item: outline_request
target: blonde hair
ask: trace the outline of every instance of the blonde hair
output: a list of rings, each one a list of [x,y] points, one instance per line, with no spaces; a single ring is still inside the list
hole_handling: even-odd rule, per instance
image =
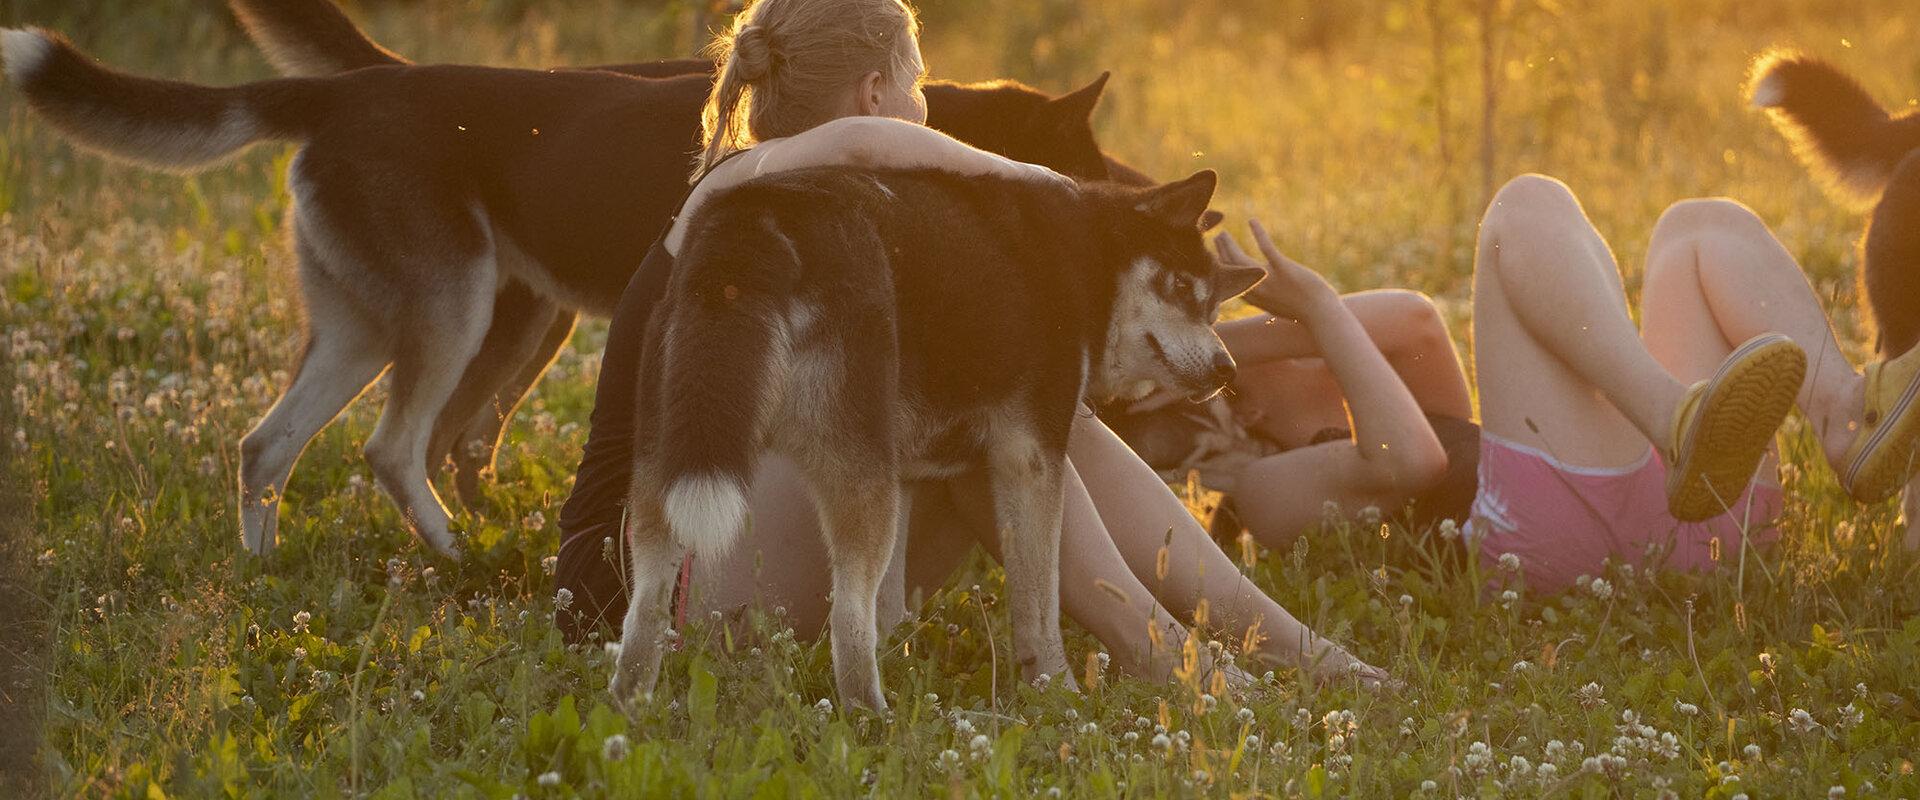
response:
[[[833,119],[832,97],[866,74],[878,71],[908,89],[919,79],[909,47],[916,47],[920,24],[915,10],[903,0],[756,0],[736,17],[731,31],[716,38],[709,50],[720,70],[703,113],[703,145],[692,180],[696,182],[728,155],[760,141],[794,135]]]

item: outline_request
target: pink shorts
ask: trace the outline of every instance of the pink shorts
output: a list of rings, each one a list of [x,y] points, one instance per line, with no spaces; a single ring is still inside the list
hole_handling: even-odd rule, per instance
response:
[[[1477,546],[1483,566],[1499,576],[1499,559],[1509,552],[1518,557],[1527,588],[1551,593],[1574,585],[1579,575],[1601,576],[1605,559],[1643,567],[1657,563],[1676,570],[1703,571],[1737,560],[1746,530],[1755,544],[1767,544],[1780,538],[1775,524],[1784,504],[1780,488],[1755,482],[1731,505],[1731,512],[1697,524],[1678,521],[1668,512],[1665,485],[1668,467],[1651,450],[1636,464],[1610,469],[1566,465],[1544,452],[1482,432],[1478,490],[1466,530],[1469,542]]]

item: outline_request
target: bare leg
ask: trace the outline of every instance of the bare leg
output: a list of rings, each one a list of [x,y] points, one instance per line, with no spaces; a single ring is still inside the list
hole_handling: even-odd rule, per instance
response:
[[[1489,433],[1542,450],[1573,466],[1616,467],[1633,463],[1645,455],[1649,441],[1664,445],[1684,388],[1645,348],[1628,314],[1619,272],[1608,249],[1564,183],[1531,174],[1513,180],[1500,190],[1483,220],[1474,278],[1473,330],[1483,425]]]
[[[1157,600],[1182,618],[1191,619],[1203,600],[1209,605],[1209,626],[1238,635],[1256,627],[1265,640],[1255,654],[1304,667],[1316,666],[1321,674],[1342,674],[1356,667],[1380,678],[1385,674],[1363,664],[1327,640],[1319,637],[1247,579],[1159,478],[1121,440],[1096,418],[1082,417],[1077,421],[1069,449],[1069,461],[1081,476],[1111,542],[1138,581],[1151,589]],[[1162,549],[1167,557],[1164,577],[1158,573]],[[1069,547],[1077,537],[1068,535]],[[1069,560],[1083,560],[1069,553]]]
[[[1654,357],[1682,381],[1707,378],[1736,345],[1762,333],[1777,332],[1789,336],[1806,351],[1810,365],[1797,402],[1811,422],[1830,463],[1839,463],[1861,423],[1865,382],[1841,350],[1825,314],[1798,264],[1751,210],[1727,199],[1682,201],[1668,209],[1657,224],[1649,248],[1642,301],[1645,344]]]

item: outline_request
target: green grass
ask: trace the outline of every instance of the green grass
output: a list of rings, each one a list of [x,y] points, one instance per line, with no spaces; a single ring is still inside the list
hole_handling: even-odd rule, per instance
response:
[[[238,551],[233,491],[236,442],[283,386],[297,350],[300,310],[278,227],[286,152],[270,147],[195,179],[149,174],[72,152],[0,90],[0,388],[0,489],[0,621],[2,746],[39,735],[21,784],[56,795],[709,796],[1081,795],[1470,796],[1825,796],[1920,796],[1912,760],[1920,748],[1920,561],[1896,548],[1895,508],[1851,506],[1798,430],[1789,433],[1787,537],[1775,551],[1726,553],[1726,568],[1704,577],[1610,572],[1606,590],[1510,602],[1475,591],[1484,575],[1404,531],[1328,526],[1286,553],[1263,553],[1247,572],[1300,617],[1407,681],[1397,694],[1305,684],[1291,674],[1208,701],[1194,682],[1152,684],[1109,675],[1078,695],[1014,685],[998,573],[979,567],[927,603],[919,624],[896,630],[883,665],[896,710],[891,721],[816,705],[833,694],[827,652],[763,616],[747,631],[696,623],[667,663],[659,703],[628,720],[605,705],[606,653],[564,648],[551,628],[553,521],[583,437],[604,325],[587,326],[519,415],[485,508],[466,511],[474,557],[458,567],[433,563],[406,533],[358,454],[378,403],[364,399],[306,451],[281,512],[283,550],[263,565]],[[927,0],[929,58],[938,73],[964,79],[1008,75],[1059,90],[1117,71],[1099,127],[1111,150],[1162,176],[1211,165],[1225,174],[1222,209],[1265,217],[1283,245],[1351,289],[1410,284],[1462,309],[1476,212],[1484,201],[1478,37],[1472,6],[1454,2],[1335,4],[1209,0]],[[1558,3],[1521,1],[1502,21],[1494,176],[1541,170],[1569,180],[1636,279],[1639,252],[1661,207],[1686,195],[1731,194],[1758,209],[1807,268],[1856,347],[1867,335],[1851,309],[1858,217],[1825,201],[1738,91],[1748,58],[1772,43],[1795,43],[1834,58],[1891,102],[1920,94],[1919,18],[1899,2]],[[375,5],[359,13],[389,45],[423,58],[542,65],[679,55],[691,47],[681,4],[438,2]],[[58,26],[111,64],[222,83],[268,73],[213,5],[23,1],[0,5],[0,23]],[[1618,754],[1595,775],[1582,762]],[[1075,664],[1094,646],[1076,635]]]

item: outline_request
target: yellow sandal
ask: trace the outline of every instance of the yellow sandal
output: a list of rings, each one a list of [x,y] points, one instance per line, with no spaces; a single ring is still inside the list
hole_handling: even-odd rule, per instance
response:
[[[1712,378],[1690,387],[1676,412],[1668,457],[1667,493],[1670,514],[1682,521],[1702,521],[1724,513],[1750,482],[1782,422],[1793,407],[1806,370],[1806,353],[1787,336],[1763,333],[1735,349]]]

